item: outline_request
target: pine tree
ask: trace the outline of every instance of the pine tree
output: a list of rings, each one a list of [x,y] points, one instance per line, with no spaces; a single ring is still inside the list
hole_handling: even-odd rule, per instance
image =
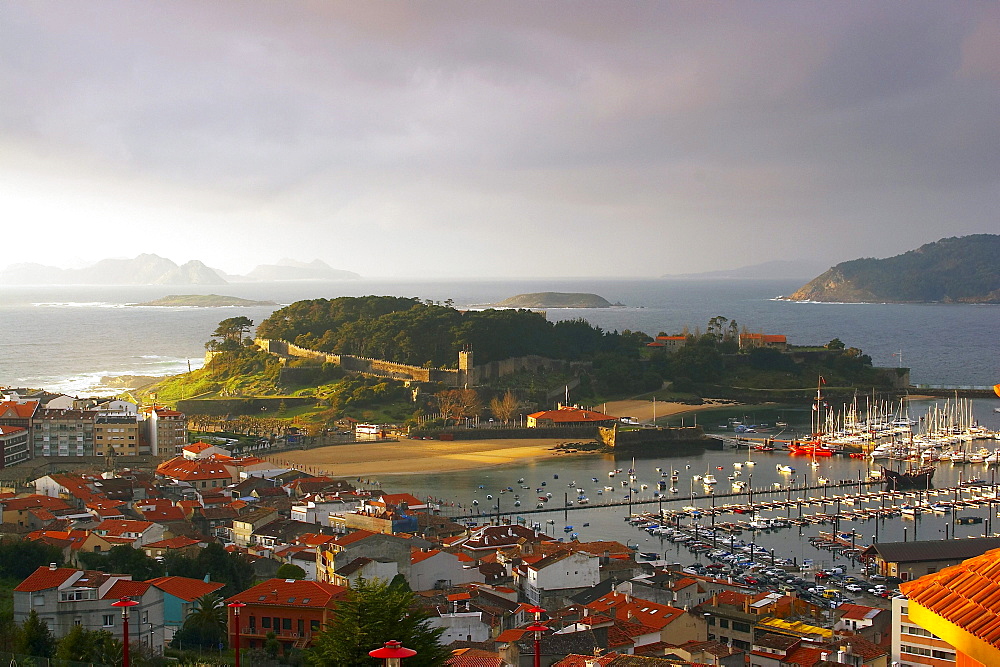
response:
[[[56,641],[46,622],[40,619],[36,611],[32,609],[22,626],[22,632],[17,643],[17,652],[31,656],[51,658],[56,650]]]

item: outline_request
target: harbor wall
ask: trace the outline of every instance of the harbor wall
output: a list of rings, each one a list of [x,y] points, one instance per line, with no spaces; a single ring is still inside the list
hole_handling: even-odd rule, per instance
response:
[[[719,439],[707,436],[701,426],[648,428],[628,430],[620,429],[617,424],[610,427],[599,427],[598,438],[602,443],[616,451],[625,451],[643,453],[669,454],[670,449],[693,446],[710,449],[723,449],[724,443]]]

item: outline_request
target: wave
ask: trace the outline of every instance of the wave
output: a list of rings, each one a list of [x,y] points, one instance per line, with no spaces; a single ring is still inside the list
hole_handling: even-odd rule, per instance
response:
[[[187,372],[189,363],[191,370],[200,369],[204,363],[202,359],[183,359],[153,355],[144,355],[139,359],[150,359],[150,363],[140,363],[131,366],[111,367],[102,370],[82,372],[64,376],[17,377],[17,383],[28,387],[75,396],[113,396],[136,387],[125,385],[108,386],[101,381],[105,378],[130,376],[143,377],[156,377],[176,375]]]
[[[103,302],[35,302],[30,305],[37,307],[56,308],[123,308],[128,305],[123,303]]]

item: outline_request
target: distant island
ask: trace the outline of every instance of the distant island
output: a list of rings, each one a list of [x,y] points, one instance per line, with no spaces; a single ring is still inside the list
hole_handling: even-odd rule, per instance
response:
[[[131,306],[174,307],[223,307],[238,306],[242,307],[259,306],[277,306],[277,302],[249,300],[237,297],[212,294],[206,295],[170,295],[152,301],[141,303],[127,304]]]
[[[784,299],[796,301],[863,303],[867,302],[922,303],[957,303],[1000,304],[1000,235],[980,234],[961,237],[946,238],[899,255],[883,259],[865,258],[839,263]]]
[[[536,293],[519,294],[493,305],[497,307],[508,308],[608,308],[618,304],[613,304],[597,294],[581,293],[540,292]]]
[[[318,259],[307,263],[284,258],[275,264],[259,265],[246,275],[228,274],[196,260],[180,265],[154,254],[142,254],[132,259],[104,259],[86,268],[66,269],[34,263],[14,264],[0,270],[0,284],[17,285],[224,285],[232,283],[292,281],[336,281],[361,279],[360,275],[350,271],[335,269]]]

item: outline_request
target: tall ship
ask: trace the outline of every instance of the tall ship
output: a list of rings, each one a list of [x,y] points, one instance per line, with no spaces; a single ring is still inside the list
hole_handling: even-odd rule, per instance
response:
[[[936,468],[932,465],[926,465],[915,468],[911,466],[903,472],[893,470],[881,465],[882,476],[886,483],[886,490],[893,491],[919,489],[929,489]]]

